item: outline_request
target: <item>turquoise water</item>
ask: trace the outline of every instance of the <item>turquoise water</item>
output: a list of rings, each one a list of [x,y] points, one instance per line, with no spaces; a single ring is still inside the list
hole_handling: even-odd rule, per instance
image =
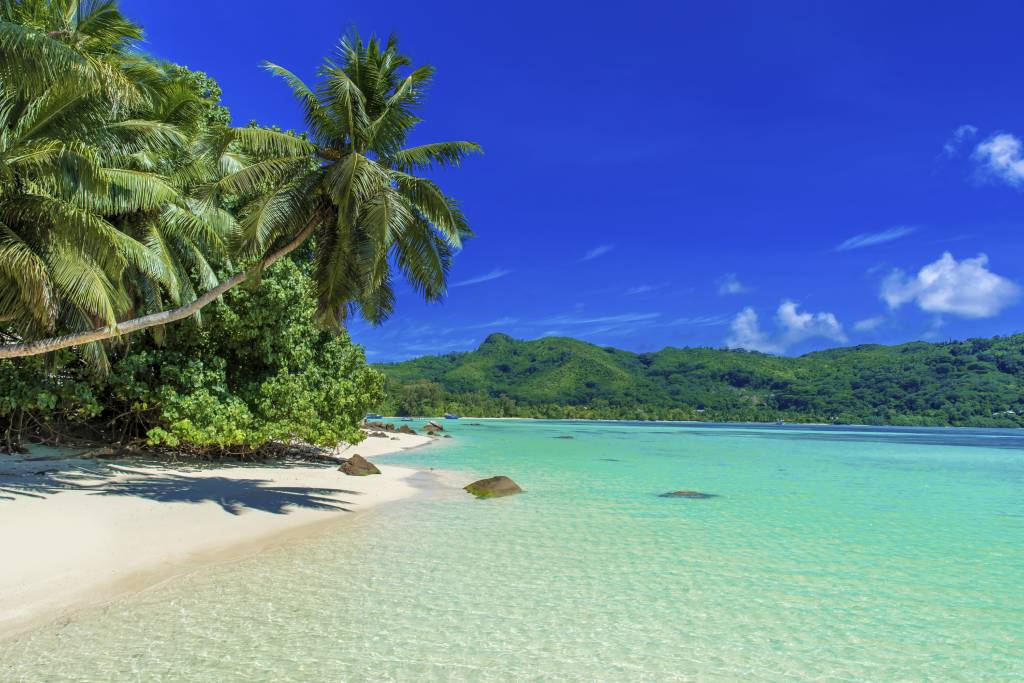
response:
[[[941,681],[1024,680],[1024,435],[1012,431],[577,423],[464,420],[446,425],[456,437],[443,445],[391,457],[391,462],[458,470],[470,475],[510,474],[528,493],[508,499],[477,501],[460,492],[434,491],[415,501],[389,506],[258,557],[202,570],[21,638],[0,648],[0,680],[339,681],[658,681],[710,680]],[[719,495],[705,500],[659,498],[658,493],[687,488]]]

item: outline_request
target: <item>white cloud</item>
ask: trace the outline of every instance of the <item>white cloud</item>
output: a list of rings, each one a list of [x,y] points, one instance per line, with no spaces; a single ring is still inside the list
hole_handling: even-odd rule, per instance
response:
[[[901,270],[895,270],[882,281],[881,298],[893,309],[914,301],[923,311],[938,314],[952,314],[970,318],[985,318],[994,316],[1019,297],[1020,287],[1008,279],[988,270],[988,257],[984,254],[958,262],[948,251],[937,260],[924,266],[915,276],[908,276]]]
[[[729,322],[729,315],[715,315],[713,316],[701,316],[678,318],[669,323],[671,325],[704,327],[702,326],[713,326],[725,324]]]
[[[486,274],[465,280],[453,283],[449,286],[454,287],[458,287],[482,283],[497,279],[505,276],[514,271],[498,268]]]
[[[518,323],[518,319],[510,317],[504,317],[488,322],[465,326],[463,329],[488,329],[504,327]]]
[[[786,338],[792,343],[815,337],[823,337],[839,341],[847,340],[841,326],[834,314],[828,312],[810,313],[802,313],[798,311],[798,304],[791,301],[785,301],[780,306],[777,312],[777,320],[784,329]]]
[[[943,152],[946,157],[950,159],[956,157],[960,149],[965,141],[972,138],[977,134],[978,130],[975,126],[968,124],[964,124],[955,129],[951,136],[943,146]]]
[[[916,228],[907,226],[898,226],[876,233],[864,233],[848,238],[836,247],[835,251],[845,251],[877,245],[896,240],[915,232]]]
[[[824,338],[843,343],[847,339],[842,327],[834,314],[827,312],[810,313],[798,311],[798,303],[788,300],[781,303],[775,315],[776,328],[772,331],[762,330],[756,313],[752,307],[744,308],[731,322],[731,333],[725,343],[731,348],[741,348],[769,353],[782,353],[791,346],[813,338]]]
[[[558,326],[559,325],[581,325],[615,323],[628,323],[648,321],[658,318],[661,314],[659,313],[628,313],[619,315],[588,317],[560,316],[541,321],[542,325]]]
[[[718,292],[720,296],[740,294],[750,291],[750,288],[742,284],[738,279],[736,273],[728,273],[715,280],[718,287]]]
[[[785,349],[770,339],[768,335],[761,331],[757,314],[752,307],[746,307],[735,317],[731,324],[732,334],[727,338],[726,343],[729,348],[740,348],[768,353],[780,353]]]
[[[601,244],[586,252],[586,253],[582,259],[584,261],[595,259],[611,251],[614,247],[614,245],[608,244]]]
[[[1003,133],[993,136],[978,145],[974,152],[973,157],[981,166],[981,170],[984,175],[1016,187],[1024,185],[1024,159],[1021,140],[1011,134]]]
[[[624,295],[635,295],[647,293],[663,288],[667,285],[664,283],[661,284],[653,285],[641,285],[629,288],[624,291]]]
[[[886,322],[886,318],[883,316],[876,316],[856,321],[853,326],[854,330],[860,332],[870,332],[875,330]]]

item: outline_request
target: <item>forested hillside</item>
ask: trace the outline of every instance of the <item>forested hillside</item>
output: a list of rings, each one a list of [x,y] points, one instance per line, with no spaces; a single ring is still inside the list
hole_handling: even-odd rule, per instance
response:
[[[565,417],[585,418],[790,421],[910,425],[1024,426],[1024,335],[943,343],[916,342],[895,346],[868,345],[817,352],[793,358],[744,351],[703,348],[668,348],[652,353],[633,353],[567,338],[554,337],[522,342],[503,334],[491,334],[476,351],[424,357],[403,363],[379,365],[389,378],[387,412],[399,414],[438,414],[445,411],[482,416]]]

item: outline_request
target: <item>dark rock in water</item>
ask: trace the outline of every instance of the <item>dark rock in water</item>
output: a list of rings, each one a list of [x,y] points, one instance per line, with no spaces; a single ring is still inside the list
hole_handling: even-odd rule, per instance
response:
[[[482,426],[482,423],[474,422],[472,423],[468,423],[469,426]]]
[[[426,428],[429,429],[433,429],[437,431],[444,431],[444,427],[438,423],[434,421],[428,421]]]
[[[568,435],[562,435],[554,437],[556,439],[567,440],[571,440],[575,438],[574,436]]]
[[[705,499],[719,497],[717,494],[706,493],[697,491],[679,490],[681,491],[676,491],[660,494],[660,497],[674,498]]]
[[[496,476],[490,478],[479,480],[468,485],[463,489],[479,498],[484,498],[499,497],[521,493],[522,489],[512,480],[506,476]]]
[[[416,431],[407,425],[403,425],[397,430],[401,433],[415,435]]]
[[[604,461],[613,462],[622,462],[621,460],[612,458],[603,458],[600,460]]]
[[[430,427],[427,427],[424,432],[427,436],[434,437],[436,436],[438,432],[434,429]]]
[[[388,438],[388,437],[387,433],[380,431],[376,431],[378,432],[372,432],[368,435],[371,437],[382,438]]]
[[[375,474],[380,474],[380,470],[373,464],[368,461],[359,454],[354,454],[339,467],[339,471],[350,476],[363,476]]]
[[[444,433],[443,438],[449,439],[453,438],[451,434],[445,434]]]

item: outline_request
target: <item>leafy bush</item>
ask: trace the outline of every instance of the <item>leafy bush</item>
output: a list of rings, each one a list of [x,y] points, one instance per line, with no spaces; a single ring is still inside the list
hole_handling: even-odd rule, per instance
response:
[[[141,431],[150,443],[205,455],[248,455],[296,440],[330,447],[341,441],[358,442],[363,436],[357,425],[382,395],[383,377],[366,365],[363,353],[343,331],[327,331],[317,324],[311,277],[295,261],[287,259],[268,269],[259,285],[227,292],[223,302],[207,309],[200,325],[189,322],[169,329],[166,347],[147,343],[116,361],[107,380],[112,410],[120,409],[119,421],[125,434]]]
[[[113,354],[109,373],[101,376],[83,360],[67,352],[47,364],[38,358],[0,362],[0,447],[16,451],[24,433],[44,440],[71,435],[99,440],[137,441],[206,457],[253,457],[272,454],[294,441],[329,447],[343,441],[355,443],[365,436],[358,427],[365,414],[382,400],[384,376],[366,365],[364,355],[344,331],[327,331],[318,323],[308,263],[286,258],[266,271],[259,285],[229,291],[221,302],[206,308],[200,324],[190,320],[168,326],[162,346],[148,336],[129,339],[126,347]]]

